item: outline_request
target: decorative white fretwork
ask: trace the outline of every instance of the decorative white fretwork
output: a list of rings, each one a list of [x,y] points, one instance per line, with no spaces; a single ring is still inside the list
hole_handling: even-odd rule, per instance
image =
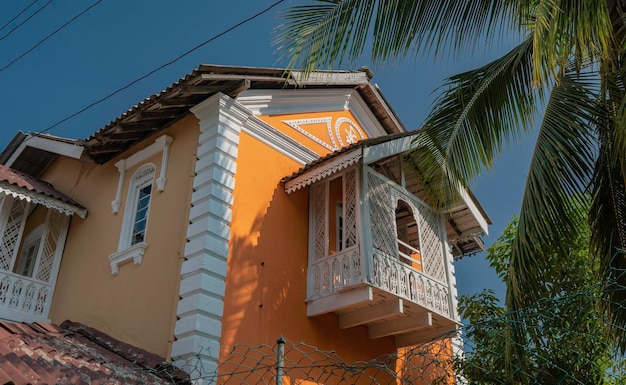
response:
[[[330,151],[336,151],[344,146],[349,145],[367,137],[357,123],[346,117],[337,118],[334,124],[334,133],[333,130],[332,117],[326,117],[286,120],[282,122],[318,144]],[[315,124],[324,124],[326,128],[327,137],[316,136],[302,126]]]
[[[311,300],[337,293],[349,287],[363,283],[362,278],[364,275],[361,270],[361,258],[357,247],[352,248],[331,255],[313,264],[309,269],[313,281],[307,297]]]
[[[402,298],[418,304],[441,315],[451,318],[455,315],[450,311],[449,303],[450,299],[449,294],[449,288],[444,284],[432,278],[412,267],[393,258],[390,258],[379,252],[375,251],[373,264],[374,268],[374,284],[378,287],[384,290],[392,293]]]
[[[0,182],[0,193],[12,198],[33,204],[38,204],[57,211],[69,216],[75,214],[84,219],[87,213],[86,209],[65,202],[18,186],[9,184],[8,182]]]
[[[335,133],[339,142],[340,146],[343,147],[355,143],[360,140],[365,138],[366,136],[358,125],[349,118],[342,117],[337,119],[335,123]]]
[[[285,190],[288,194],[310,185],[326,177],[343,170],[356,163],[362,158],[362,151],[360,147],[337,156],[329,160],[305,173],[300,175],[285,183]]]
[[[335,151],[339,148],[332,133],[331,125],[332,117],[324,117],[322,118],[313,118],[290,120],[286,120],[282,121],[289,126],[315,142],[327,149],[331,151]],[[308,131],[301,127],[307,125],[311,125],[313,124],[325,124],[327,129],[328,135],[328,140],[330,143],[312,134]]]
[[[396,236],[394,228],[395,216],[395,204],[389,184],[377,176],[375,172],[367,172],[368,190],[371,230],[373,247],[378,250],[390,256],[397,256],[397,245]]]
[[[43,247],[36,272],[36,278],[45,282],[49,282],[51,277],[52,268],[53,266],[58,245],[58,241],[65,222],[65,216],[49,209],[46,221],[45,232],[43,236]]]
[[[344,197],[343,207],[344,213],[343,217],[344,224],[343,228],[344,236],[344,248],[348,248],[357,245],[357,211],[358,207],[357,202],[357,173],[355,168],[346,172],[343,179],[345,196]]]
[[[312,206],[313,252],[312,256],[314,260],[319,260],[325,257],[327,253],[327,222],[326,218],[327,214],[326,207],[326,188],[325,184],[320,184],[311,187],[311,208]]]
[[[6,219],[5,226],[2,233],[2,239],[0,243],[0,270],[10,270],[15,255],[17,251],[16,248],[20,239],[23,227],[23,221],[26,210],[29,204],[27,202],[20,199],[14,199],[7,195],[4,199],[2,207],[6,205],[10,205]]]
[[[41,320],[46,318],[49,307],[51,288],[51,284],[42,282],[38,280],[26,277],[6,271],[0,271],[0,315],[5,311],[9,311],[13,314],[20,314],[23,321],[32,320]]]
[[[446,276],[443,246],[441,239],[440,218],[435,212],[425,207],[421,207],[417,212],[418,220],[418,226],[420,237],[420,247],[423,257],[424,272],[428,275],[442,282],[446,282]]]

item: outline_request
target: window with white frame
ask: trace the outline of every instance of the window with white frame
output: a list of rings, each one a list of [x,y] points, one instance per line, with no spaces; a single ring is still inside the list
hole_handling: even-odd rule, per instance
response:
[[[117,274],[119,270],[119,265],[128,262],[132,260],[136,265],[140,265],[145,249],[147,248],[146,237],[151,199],[154,190],[153,186],[156,173],[156,168],[154,164],[151,163],[140,166],[130,179],[128,193],[121,232],[118,247],[118,252],[109,256],[113,275]]]
[[[121,235],[120,236],[119,251],[139,243],[145,242],[147,224],[156,168],[153,164],[147,164],[140,167],[131,178],[128,193]]]

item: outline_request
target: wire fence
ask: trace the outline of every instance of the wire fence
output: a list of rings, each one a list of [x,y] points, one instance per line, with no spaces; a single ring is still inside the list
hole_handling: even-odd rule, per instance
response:
[[[613,337],[616,332],[623,332],[622,327],[614,324],[608,310],[622,307],[607,303],[606,286],[599,285],[576,291],[569,290],[565,294],[543,299],[528,307],[513,313],[492,311],[495,307],[485,306],[480,320],[429,342],[376,357],[368,361],[347,362],[335,351],[323,350],[302,342],[293,342],[280,337],[275,344],[252,346],[248,345],[222,346],[217,370],[206,373],[199,362],[191,360],[185,364],[193,379],[201,379],[203,384],[396,384],[457,384],[461,385],[480,384],[576,384],[611,385],[626,384],[626,361]],[[625,289],[616,283],[626,277],[626,271],[611,286],[618,291]],[[458,344],[463,339],[463,347]]]
[[[505,311],[488,292],[471,296],[477,307],[471,323],[454,332],[439,336],[429,342],[401,349],[363,361],[349,362],[333,350],[323,350],[303,342],[292,342],[280,336],[274,344],[221,346],[219,351],[210,352],[217,362],[217,369],[205,367],[200,355],[176,364],[189,373],[190,379],[168,364],[150,369],[142,366],[135,380],[114,372],[104,385],[165,383],[205,385],[209,384],[330,385],[340,384],[439,385],[518,385],[551,384],[564,385],[626,385],[626,359],[615,337],[624,333],[624,326],[613,322],[612,312],[623,310],[625,303],[610,302],[607,289],[625,291],[626,271],[613,275],[610,285],[599,284],[579,290],[565,290],[514,313]]]

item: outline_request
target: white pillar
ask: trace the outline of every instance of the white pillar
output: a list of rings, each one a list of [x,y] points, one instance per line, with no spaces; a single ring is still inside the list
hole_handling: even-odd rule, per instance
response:
[[[196,376],[206,377],[216,370],[219,356],[227,265],[235,176],[240,132],[245,121],[251,116],[250,112],[229,97],[222,94],[217,94],[190,109],[200,121],[200,134],[188,227],[186,236],[188,241],[184,253],[186,259],[182,266],[179,293],[180,299],[177,309],[177,320],[174,332],[176,339],[172,346],[172,357],[179,366]],[[201,367],[205,373],[191,371]]]

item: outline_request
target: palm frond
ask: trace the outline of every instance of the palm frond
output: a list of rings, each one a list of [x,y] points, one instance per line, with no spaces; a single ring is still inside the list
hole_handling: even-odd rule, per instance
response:
[[[596,155],[595,148],[596,139],[592,127],[600,113],[597,103],[597,73],[589,71],[579,74],[568,72],[556,82],[552,90],[541,125],[528,173],[519,220],[517,236],[512,247],[509,271],[508,294],[508,305],[510,309],[518,308],[540,297],[544,291],[539,285],[536,274],[543,261],[535,259],[536,255],[545,255],[548,251],[560,254],[565,262],[569,251],[569,241],[585,219],[575,207],[585,204],[576,199],[582,199],[590,180]]]
[[[532,39],[528,38],[524,42],[502,57],[480,68],[451,77],[444,86],[444,91],[437,99],[420,137],[418,137],[420,147],[412,154],[413,162],[420,170],[431,197],[438,200],[430,202],[437,207],[444,207],[454,201],[458,184],[466,186],[485,169],[491,166],[494,160],[503,150],[507,144],[517,140],[530,125],[537,107],[536,100],[541,94],[541,89],[533,89],[531,82],[532,68]]]
[[[274,42],[279,54],[279,61],[287,62],[288,69],[299,68],[308,72],[318,68],[327,68],[347,62],[351,64],[361,55],[367,42],[371,39],[373,61],[379,63],[409,55],[450,52],[458,52],[464,49],[469,50],[479,41],[502,35],[515,27],[518,2],[489,0],[462,1],[448,0],[418,0],[414,1],[396,0],[318,0],[309,5],[291,7],[282,16],[286,21],[276,29]]]
[[[613,41],[613,30],[611,18],[605,3],[600,1],[572,0],[538,0],[536,5],[530,8],[528,28],[533,37],[533,49],[535,53],[533,60],[533,80],[535,84],[540,84],[558,76],[555,72],[566,67],[566,65],[581,69],[584,63],[594,62],[609,57]]]

